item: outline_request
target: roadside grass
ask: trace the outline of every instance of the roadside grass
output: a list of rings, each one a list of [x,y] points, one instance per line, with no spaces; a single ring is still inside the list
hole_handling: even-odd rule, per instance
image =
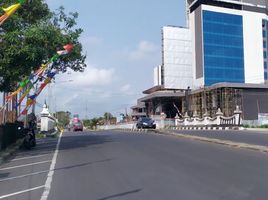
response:
[[[37,139],[41,139],[46,138],[46,135],[41,133],[38,133],[37,135],[36,133],[36,137]]]
[[[268,124],[259,126],[250,125],[246,124],[247,125],[242,125],[242,127],[247,128],[263,128],[268,129]]]

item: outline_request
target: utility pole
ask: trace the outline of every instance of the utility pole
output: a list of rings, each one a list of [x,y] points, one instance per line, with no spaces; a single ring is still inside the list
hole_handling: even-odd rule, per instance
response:
[[[86,102],[86,106],[85,113],[86,111],[85,116],[86,121],[88,118],[88,109],[87,100]]]

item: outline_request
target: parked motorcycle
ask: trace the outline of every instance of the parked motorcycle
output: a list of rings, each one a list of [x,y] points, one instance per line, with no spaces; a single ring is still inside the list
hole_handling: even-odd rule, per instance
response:
[[[19,125],[18,130],[21,131],[23,138],[24,138],[23,143],[23,147],[29,150],[36,146],[36,139],[35,135],[36,127],[36,117],[34,116],[28,120],[28,127],[26,128],[22,127],[24,126],[20,126]]]

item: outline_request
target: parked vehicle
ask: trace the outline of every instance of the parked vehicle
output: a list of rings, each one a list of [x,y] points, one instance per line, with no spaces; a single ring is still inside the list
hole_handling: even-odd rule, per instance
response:
[[[156,124],[155,124],[154,120],[150,119],[152,118],[146,117],[142,117],[138,119],[136,126],[136,128],[140,129],[143,128],[143,129],[146,128],[150,128],[154,129],[156,128]]]
[[[36,146],[36,140],[35,133],[37,129],[36,122],[36,118],[34,114],[30,114],[28,117],[28,127],[24,128],[23,126],[19,126],[18,129],[22,134],[23,138],[24,136],[23,144],[24,148],[28,149],[29,150],[34,147]]]

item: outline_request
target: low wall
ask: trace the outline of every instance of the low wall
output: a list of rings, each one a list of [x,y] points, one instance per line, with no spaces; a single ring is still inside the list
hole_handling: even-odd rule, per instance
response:
[[[102,130],[106,130],[123,129],[136,129],[136,122],[131,122],[129,123],[122,123],[114,125],[108,125],[98,126],[97,129]],[[175,125],[175,119],[165,119],[163,120],[155,119],[156,129],[163,129],[167,127],[174,127]]]
[[[23,135],[18,129],[19,126],[23,127],[23,123],[18,122],[16,123],[9,123],[0,126],[0,150],[4,150],[5,149],[12,144],[16,142],[19,138],[23,137]]]
[[[102,130],[108,130],[123,129],[134,129],[136,127],[136,123],[134,122],[130,122],[132,123],[125,123],[113,125],[109,125],[97,126],[97,129]]]
[[[167,127],[174,127],[175,125],[175,119],[164,119],[162,120],[154,120],[156,124],[156,129],[163,129]]]
[[[3,120],[4,114],[5,111],[5,122],[8,123],[13,123],[15,122],[17,118],[16,115],[16,111],[7,111],[4,110],[0,111],[0,124],[3,124],[4,122],[4,118]]]
[[[190,126],[235,126],[240,126],[242,121],[241,117],[241,113],[242,113],[238,108],[234,111],[234,115],[229,117],[223,116],[223,114],[219,108],[218,111],[214,117],[210,117],[207,113],[204,114],[202,118],[201,118],[195,114],[194,115],[193,117],[189,117],[186,112],[185,116],[182,119],[178,117],[176,117],[175,126],[179,127]]]

